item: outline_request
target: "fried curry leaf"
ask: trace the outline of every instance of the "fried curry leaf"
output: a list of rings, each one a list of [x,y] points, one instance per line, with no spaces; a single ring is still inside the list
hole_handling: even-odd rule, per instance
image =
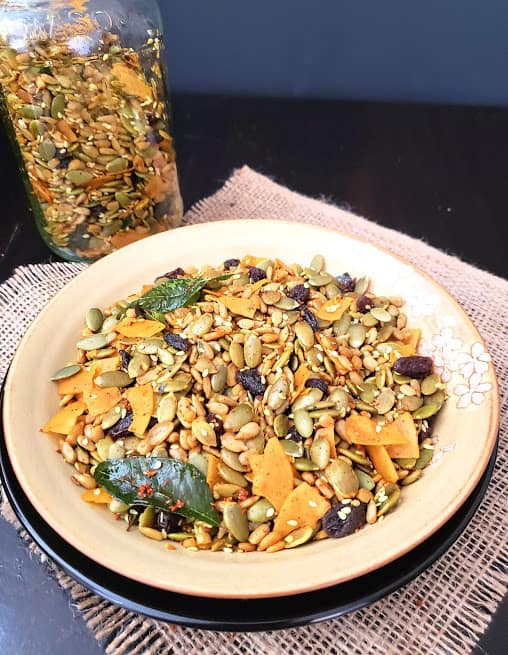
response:
[[[180,278],[170,279],[162,283],[157,285],[148,291],[139,298],[130,303],[130,307],[138,307],[151,316],[163,314],[185,306],[191,305],[198,300],[201,292],[209,282],[221,281],[229,278],[232,274],[227,274],[221,276],[209,278]]]
[[[219,526],[220,518],[213,506],[213,499],[205,477],[195,466],[172,459],[162,458],[131,457],[117,460],[106,460],[97,465],[94,474],[95,480],[113,496],[129,505],[140,505],[151,506],[168,511],[172,511],[185,517],[202,521],[213,526]]]

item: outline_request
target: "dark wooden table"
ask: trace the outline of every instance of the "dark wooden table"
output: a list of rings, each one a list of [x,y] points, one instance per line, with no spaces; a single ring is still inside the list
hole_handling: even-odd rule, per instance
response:
[[[182,191],[186,207],[218,189],[234,168],[246,164],[303,193],[335,202],[383,225],[409,233],[502,277],[508,277],[507,255],[508,231],[505,214],[508,203],[508,109],[365,103],[311,100],[178,96],[174,98],[176,139]],[[32,560],[10,526],[0,520],[0,648],[4,653],[67,655],[88,655],[103,652],[88,634],[81,619],[75,616],[66,596],[38,562]],[[4,133],[0,135],[0,192],[3,214],[0,224],[0,281],[6,278],[17,265],[55,260],[36,232]],[[503,604],[486,635],[482,639],[476,652],[494,655],[508,652],[508,603]]]

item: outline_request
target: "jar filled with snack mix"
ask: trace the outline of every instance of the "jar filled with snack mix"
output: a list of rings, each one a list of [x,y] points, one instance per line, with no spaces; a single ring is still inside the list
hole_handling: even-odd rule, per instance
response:
[[[1,110],[5,125],[16,148],[20,167],[38,228],[49,247],[60,256],[73,261],[91,261],[143,237],[178,226],[182,215],[182,202],[179,189],[166,83],[161,20],[156,0],[7,0],[0,3],[0,60]]]

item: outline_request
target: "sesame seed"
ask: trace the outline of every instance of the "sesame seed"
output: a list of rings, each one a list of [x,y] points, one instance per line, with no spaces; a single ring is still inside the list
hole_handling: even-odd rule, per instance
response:
[[[233,549],[230,547],[224,547],[223,550],[223,552],[229,553],[233,553]],[[195,550],[198,550],[196,547]]]
[[[344,521],[347,518],[347,514],[342,510],[337,513],[337,514],[340,519]]]
[[[341,510],[342,512],[343,513],[347,515],[351,513],[351,507],[347,506]]]
[[[290,535],[288,535],[285,537],[285,541],[288,543],[290,543],[294,541],[294,536]]]
[[[296,526],[298,525],[298,521],[294,519],[291,519],[287,521],[287,524],[290,526]]]
[[[100,488],[96,488],[97,489],[94,489],[93,493],[95,494],[93,495],[99,496],[101,494],[101,490]]]
[[[317,507],[317,503],[315,501],[311,500],[309,500],[308,503],[309,506],[314,508]]]
[[[430,450],[434,450],[434,446],[430,444],[423,444],[423,449]]]
[[[272,518],[270,517],[274,516],[275,512],[274,508],[270,508],[266,511],[265,516],[268,518]]]
[[[88,438],[86,438],[82,439],[82,442],[81,442],[83,446],[84,446],[88,445],[89,441]]]
[[[351,502],[351,505],[355,507],[359,507],[361,503],[360,502],[359,500],[355,499]]]
[[[201,431],[202,436],[206,437],[208,433],[206,429],[202,428]]]
[[[153,463],[152,469],[157,470],[161,468],[162,467],[162,463],[161,461],[157,461]]]
[[[376,425],[375,429],[376,433],[380,433],[382,429],[382,426],[378,425]]]
[[[349,498],[345,498],[341,500],[341,502],[343,505],[347,505],[352,502],[351,501]]]

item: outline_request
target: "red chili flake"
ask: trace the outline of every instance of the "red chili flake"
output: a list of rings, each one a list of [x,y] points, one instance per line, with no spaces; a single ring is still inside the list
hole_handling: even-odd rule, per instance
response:
[[[156,474],[157,476],[157,471],[148,469],[143,472],[145,476],[150,477],[154,477]]]
[[[143,499],[144,498],[148,497],[153,496],[154,492],[152,485],[149,483],[144,483],[139,486],[138,491],[138,497]]]
[[[170,511],[174,511],[184,506],[185,504],[185,502],[183,500],[179,499],[174,504],[169,507]]]
[[[249,494],[247,490],[242,488],[238,493],[238,500],[242,501],[247,499],[249,496]]]

